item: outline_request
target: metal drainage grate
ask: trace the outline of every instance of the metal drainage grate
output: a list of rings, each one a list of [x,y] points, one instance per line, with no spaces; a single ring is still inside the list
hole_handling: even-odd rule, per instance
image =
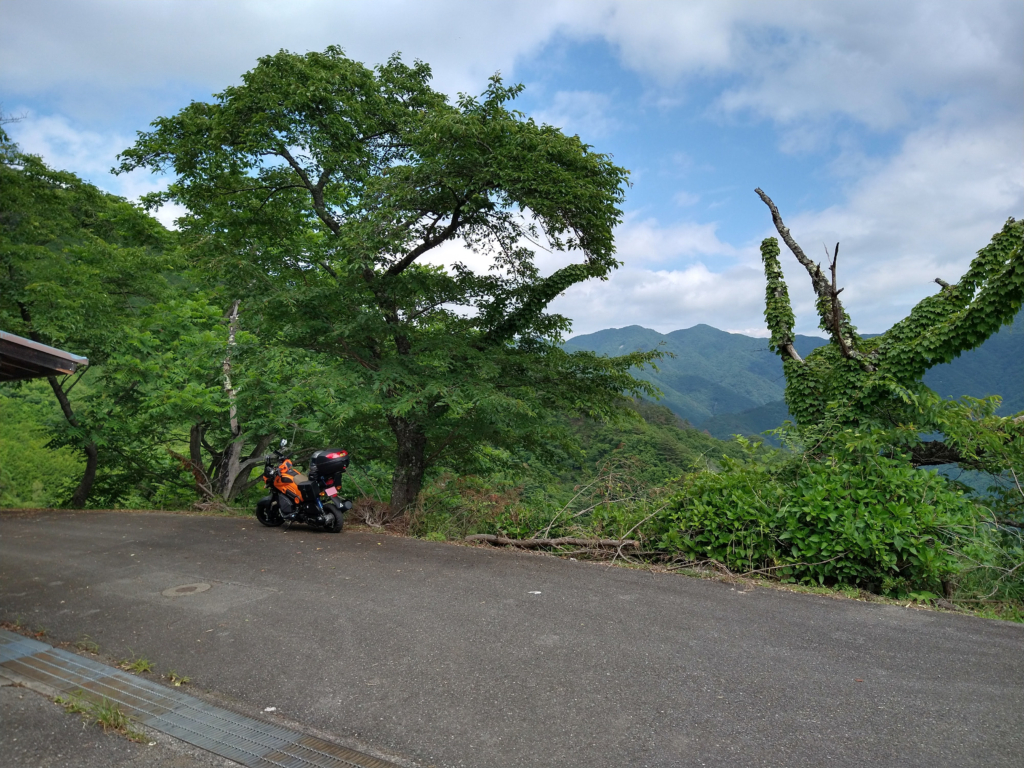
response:
[[[210,705],[196,698],[32,639],[0,629],[0,666],[19,676],[43,683],[64,693],[81,690],[83,696],[97,700],[105,698],[118,704],[124,712],[138,722],[251,768],[398,768],[393,763],[366,755],[323,740]]]

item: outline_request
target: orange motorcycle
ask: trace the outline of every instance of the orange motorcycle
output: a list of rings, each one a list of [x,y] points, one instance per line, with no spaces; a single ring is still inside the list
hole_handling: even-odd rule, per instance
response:
[[[281,526],[286,521],[302,523],[334,533],[342,531],[344,512],[352,509],[352,501],[341,496],[342,476],[348,467],[350,459],[347,451],[335,449],[318,450],[311,455],[309,473],[305,475],[295,469],[286,440],[281,440],[281,447],[265,458],[263,480],[270,493],[257,503],[256,516],[260,523],[269,527]]]

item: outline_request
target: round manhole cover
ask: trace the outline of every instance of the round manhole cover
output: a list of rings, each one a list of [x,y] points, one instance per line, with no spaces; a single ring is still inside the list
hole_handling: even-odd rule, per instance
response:
[[[169,597],[176,597],[194,594],[206,591],[211,588],[211,584],[199,582],[201,583],[194,583],[181,585],[169,588],[162,592],[163,595]]]

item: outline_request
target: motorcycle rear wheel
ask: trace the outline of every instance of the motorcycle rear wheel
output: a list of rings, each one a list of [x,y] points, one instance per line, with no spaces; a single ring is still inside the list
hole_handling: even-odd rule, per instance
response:
[[[264,525],[270,527],[275,527],[283,524],[284,519],[281,514],[276,500],[262,499],[257,503],[256,512],[256,516],[259,522]]]
[[[343,514],[339,507],[333,503],[329,503],[324,505],[325,516],[328,520],[324,528],[327,532],[338,533],[342,531],[343,527]]]

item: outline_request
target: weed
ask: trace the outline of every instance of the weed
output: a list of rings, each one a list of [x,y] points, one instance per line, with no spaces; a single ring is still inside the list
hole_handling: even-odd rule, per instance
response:
[[[172,686],[178,687],[190,683],[191,681],[190,677],[180,675],[171,669],[164,677],[171,682]]]
[[[99,652],[99,645],[87,635],[85,635],[77,641],[76,640],[75,646],[78,650],[96,654]]]
[[[146,742],[148,737],[133,727],[133,722],[120,708],[116,703],[104,697],[99,702],[91,702],[83,698],[83,692],[78,690],[65,697],[56,697],[55,702],[64,707],[67,712],[82,715],[83,718],[101,726],[105,732],[112,731],[119,733],[132,741],[139,742]]]
[[[62,696],[58,696],[55,700],[56,703],[64,707],[67,712],[77,714],[87,715],[89,712],[89,705],[82,697],[81,691],[75,691],[66,697]]]
[[[119,667],[124,670],[137,674],[145,673],[154,671],[154,667],[153,663],[144,657],[137,657],[133,651],[131,659],[127,659],[120,662]]]

